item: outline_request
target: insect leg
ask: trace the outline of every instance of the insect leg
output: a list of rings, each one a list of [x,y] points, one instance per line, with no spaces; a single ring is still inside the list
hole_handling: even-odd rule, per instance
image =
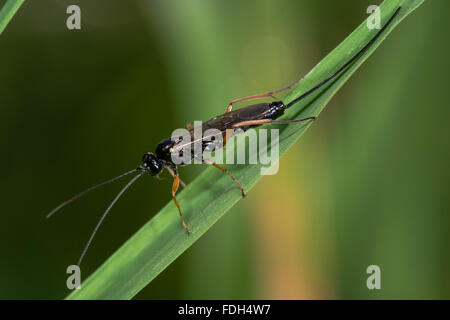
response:
[[[178,178],[180,183],[184,189],[185,187],[186,189],[186,185],[183,180],[180,179],[182,178]],[[159,176],[159,174],[154,177],[159,180],[165,180]]]
[[[226,169],[207,159],[203,159],[204,163],[211,165],[219,169],[223,172],[230,176],[232,180],[236,183],[241,190],[242,196],[243,197],[247,196],[246,195],[244,190],[242,186],[238,180]]]
[[[286,120],[276,120],[268,119],[252,120],[244,121],[237,123],[233,125],[233,128],[245,126],[261,125],[268,124],[287,124],[291,123],[300,122],[308,120],[316,120],[317,117],[313,116],[312,117],[308,117],[300,119]]]
[[[177,173],[173,170],[171,168],[167,168],[167,169],[170,173],[173,176],[174,180],[172,188],[172,196],[175,204],[179,212],[182,223],[188,235],[190,234],[190,232],[184,220],[178,201],[176,199],[176,193],[178,189],[180,181],[180,180]]]
[[[225,132],[225,134],[223,138],[223,147],[222,147],[225,151],[226,147],[226,144],[229,139],[233,136],[234,130],[231,128],[227,128]]]
[[[296,80],[288,86],[280,89],[263,93],[242,98],[236,99],[230,102],[227,107],[225,113],[232,111],[233,105],[235,103],[239,102],[248,101],[265,98],[270,97],[275,98],[274,94],[282,92],[291,88],[298,83],[305,77],[303,76]]]
[[[186,185],[179,177],[178,175],[178,179],[183,188],[186,188]]]

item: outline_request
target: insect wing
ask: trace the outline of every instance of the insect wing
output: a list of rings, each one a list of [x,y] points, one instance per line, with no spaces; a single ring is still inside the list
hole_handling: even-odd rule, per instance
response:
[[[182,141],[174,145],[172,149],[173,152],[178,152],[184,149],[189,148],[195,143],[199,143],[206,140],[210,140],[213,136],[203,134],[209,129],[215,129],[221,131],[224,136],[226,132],[226,129],[230,129],[236,124],[244,121],[264,119],[268,110],[270,110],[270,105],[266,103],[252,105],[223,114],[212,118],[202,124],[202,132],[201,137],[195,137],[194,132],[195,128],[191,128],[189,131],[191,135],[191,141],[189,142]],[[248,128],[244,128],[245,131]]]

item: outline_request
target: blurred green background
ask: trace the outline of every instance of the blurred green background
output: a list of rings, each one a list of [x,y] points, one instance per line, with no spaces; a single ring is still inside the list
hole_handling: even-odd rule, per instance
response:
[[[175,129],[195,120],[205,120],[224,111],[227,103],[232,99],[283,87],[307,72],[350,33],[367,16],[366,8],[381,1],[270,0],[184,1],[41,0],[26,1],[0,38],[0,144],[1,148],[0,293],[1,299],[60,299],[67,295],[65,267],[75,263],[97,220],[124,182],[110,185],[73,204],[48,221],[44,215],[63,200],[85,188],[135,167],[143,155]],[[156,298],[191,299],[310,299],[321,298],[340,299],[361,298],[365,299],[450,298],[449,251],[450,119],[448,80],[450,47],[448,37],[450,1],[427,1],[403,21],[335,97],[317,121],[281,161],[279,174],[265,178],[200,240],[135,297],[139,299]],[[116,205],[100,230],[81,267],[85,278],[170,199],[171,180],[166,172],[164,182],[149,178],[140,180]],[[67,5],[79,4],[82,15],[82,30],[66,30]],[[373,263],[381,267],[381,290],[366,289],[366,268]],[[189,183],[202,169],[199,165],[180,169],[181,177]]]

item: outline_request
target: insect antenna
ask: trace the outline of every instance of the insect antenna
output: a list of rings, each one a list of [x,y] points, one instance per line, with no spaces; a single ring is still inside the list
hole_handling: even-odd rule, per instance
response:
[[[338,75],[346,68],[364,53],[376,40],[386,28],[392,21],[398,13],[402,7],[399,7],[386,23],[368,43],[357,53],[351,58],[347,62],[331,75],[312,88],[301,95],[286,105],[286,109],[308,96],[316,90],[318,89],[334,78]]]
[[[62,203],[52,210],[46,217],[47,218],[51,217],[51,216],[65,206],[76,200],[89,192],[108,184],[113,182],[121,178],[137,171],[139,170],[137,169],[133,169],[109,180],[89,188],[76,195]]]
[[[78,267],[80,265],[92,241],[100,226],[107,215],[111,209],[124,192],[139,178],[146,172],[142,171],[128,182],[117,195],[108,207],[100,219],[90,237],[77,263]],[[133,170],[136,171],[137,169]]]

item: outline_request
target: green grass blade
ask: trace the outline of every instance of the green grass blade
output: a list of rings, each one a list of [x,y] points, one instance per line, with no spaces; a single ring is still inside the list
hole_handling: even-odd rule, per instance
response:
[[[71,293],[67,299],[130,299],[151,281],[200,237],[241,198],[239,190],[227,175],[214,168],[208,168],[184,189],[177,198],[182,208],[185,219],[193,234],[187,236],[181,225],[176,207],[171,201],[153,218],[147,223],[118,250],[82,284],[82,288]],[[292,119],[319,114],[329,101],[345,82],[368,57],[400,21],[421,4],[425,0],[386,0],[380,6],[383,25],[400,4],[403,8],[392,23],[363,56],[347,69],[336,79],[307,98],[299,102],[286,112],[284,119]],[[370,40],[378,30],[368,30],[365,20],[359,27],[313,69],[304,80],[292,89],[283,99],[284,103],[289,102],[335,71]],[[227,166],[248,192],[260,178],[261,165],[231,165]],[[280,136],[279,152],[281,157],[311,124],[304,123],[278,127]]]
[[[2,33],[14,15],[18,10],[24,1],[25,0],[7,0],[7,1],[4,5],[0,11],[0,34],[3,34]]]

